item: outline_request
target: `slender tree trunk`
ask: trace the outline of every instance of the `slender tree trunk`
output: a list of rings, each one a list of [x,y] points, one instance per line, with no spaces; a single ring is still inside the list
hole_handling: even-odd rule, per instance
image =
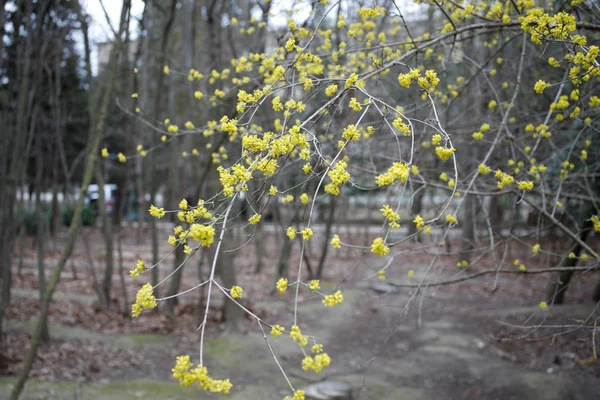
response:
[[[83,241],[87,259],[88,263],[89,274],[92,280],[92,285],[98,297],[98,300],[103,310],[108,308],[108,301],[100,284],[97,277],[92,252],[87,235],[83,229],[82,230],[80,235]],[[71,262],[72,267],[74,262]]]
[[[95,175],[99,190],[98,207],[102,225],[103,236],[105,244],[105,264],[104,277],[102,287],[103,292],[108,302],[108,306],[110,307],[111,301],[112,277],[114,269],[113,243],[112,226],[112,222],[108,216],[107,212],[105,194],[104,188],[105,184],[102,174],[100,165],[96,165]]]
[[[583,247],[572,239],[570,242],[569,251],[575,253],[575,258],[570,258],[567,256],[563,256],[558,266],[558,267],[567,269],[556,273],[551,281],[547,290],[547,299],[551,301],[555,304],[563,304],[565,296],[567,290],[574,271],[569,269],[576,266]],[[579,237],[584,243],[593,229],[593,223],[589,218],[582,222],[582,226]],[[583,214],[583,218],[588,218],[594,208],[588,206],[588,212]]]
[[[264,240],[264,222],[257,225],[256,226],[254,237],[255,246],[256,262],[254,271],[255,275],[261,273],[263,268],[263,262]]]
[[[131,314],[129,311],[129,303],[125,279],[122,247],[122,243],[124,239],[124,235],[123,235],[121,219],[119,217],[119,222],[116,226],[117,231],[116,233],[117,239],[118,265],[118,269],[121,288],[121,294],[123,301],[123,314],[130,318]],[[120,200],[118,209],[116,211],[119,215],[123,215],[126,203],[127,194],[126,189],[129,185],[130,179],[129,170],[126,168],[125,179],[122,190],[119,193]]]
[[[38,136],[37,143],[36,170],[35,187],[36,199],[35,208],[37,216],[37,225],[36,229],[37,239],[37,263],[39,288],[40,304],[43,300],[43,295],[46,287],[45,270],[45,253],[44,249],[45,243],[45,220],[41,200],[43,176],[43,156],[40,136]],[[49,342],[49,333],[47,323],[42,327],[41,334],[41,342]]]
[[[166,60],[167,45],[175,17],[178,0],[172,0],[170,5],[169,12],[162,34],[159,55],[156,68],[157,78],[157,82],[154,107],[154,117],[158,118],[160,114],[162,103],[162,93],[165,76],[163,70]],[[159,247],[157,225],[156,219],[152,217],[151,222],[152,256],[153,256],[152,282],[154,287],[158,284],[159,271],[158,264],[158,253]],[[150,171],[151,191],[151,203],[154,204],[156,192],[158,190],[157,179],[157,174],[154,153],[151,153],[149,159]],[[159,296],[158,288],[155,288],[155,295]],[[137,217],[141,221],[143,214]]]
[[[465,195],[466,197],[464,205],[463,220],[461,224],[462,226],[462,237],[461,252],[459,257],[459,261],[466,261],[470,263],[472,251],[474,248],[474,225],[476,217],[476,200],[474,195]]]
[[[593,301],[600,301],[600,283],[599,281],[595,288],[592,297]]]
[[[294,241],[284,238],[283,246],[281,246],[281,251],[278,263],[276,278],[276,280],[282,277],[288,277],[289,273],[289,261],[293,246]],[[297,206],[290,223],[290,227],[294,225],[298,217],[299,213],[299,207]],[[275,291],[275,287],[274,285],[272,293],[276,292]]]
[[[329,247],[329,240],[331,235],[331,231],[334,220],[336,205],[336,201],[335,197],[331,196],[330,201],[329,213],[326,221],[325,234],[321,255],[317,268],[316,275],[316,279],[321,279],[323,273],[325,262],[327,255]]]
[[[84,200],[87,189],[92,179],[96,166],[98,155],[100,139],[104,130],[104,125],[114,86],[117,69],[117,63],[121,45],[121,35],[124,29],[126,15],[130,6],[130,0],[124,0],[122,7],[119,28],[119,34],[115,40],[115,43],[110,55],[106,86],[99,109],[98,116],[91,128],[89,140],[87,164],[84,171],[82,184],[72,219],[66,244],[52,276],[46,288],[40,310],[40,316],[29,345],[29,349],[23,363],[23,368],[20,373],[11,394],[11,400],[18,400],[28,378],[37,354],[44,325],[47,321],[49,308],[54,291],[67,261],[73,250],[80,226]]]
[[[424,188],[420,185],[415,185],[414,187],[415,193],[412,200],[411,209],[411,219],[417,215],[421,214],[424,192]],[[417,231],[416,226],[411,220],[408,225],[408,236],[415,234]],[[415,241],[419,242],[421,237],[415,236]]]
[[[217,260],[216,272],[221,276],[222,284],[225,288],[230,288],[237,284],[235,273],[234,257],[233,253],[227,252],[227,249],[230,248],[231,240],[224,239],[223,245]],[[226,298],[224,305],[223,314],[225,318],[227,330],[230,333],[242,332],[244,328],[243,322],[244,314],[242,309],[230,300]]]

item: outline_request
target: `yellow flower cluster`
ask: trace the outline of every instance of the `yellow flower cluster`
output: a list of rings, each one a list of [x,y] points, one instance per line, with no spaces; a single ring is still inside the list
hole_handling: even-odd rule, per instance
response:
[[[154,308],[158,305],[156,299],[153,294],[153,289],[150,283],[143,285],[136,295],[136,302],[132,306],[132,317],[138,317],[144,309],[149,310]]]
[[[592,223],[593,223],[595,232],[600,232],[600,219],[597,215],[593,215],[591,219]]]
[[[480,164],[478,168],[479,173],[483,175],[485,175],[491,172],[491,168],[488,166],[484,164]]]
[[[145,270],[145,262],[141,260],[138,260],[137,263],[136,268],[131,269],[130,271],[130,275],[131,277],[135,277],[139,276],[139,274],[144,272]]]
[[[390,250],[388,246],[386,246],[384,241],[383,238],[376,238],[373,242],[371,246],[371,252],[372,252],[381,256],[385,256],[385,255],[389,254]]]
[[[255,213],[257,214],[255,214],[249,218],[248,222],[253,225],[257,224],[259,223],[261,218],[261,214]]]
[[[210,247],[214,240],[215,229],[211,225],[195,224],[191,224],[189,231],[190,236],[196,241],[200,243],[205,247]]]
[[[296,229],[292,227],[288,227],[286,231],[286,234],[290,240],[292,240],[296,237],[297,233],[297,231]]]
[[[359,77],[356,73],[352,73],[347,79],[345,83],[345,88],[347,89],[355,85],[356,86],[360,88],[364,88],[365,87],[365,83],[363,80],[359,79]]]
[[[445,161],[447,160],[455,153],[456,149],[452,147],[448,148],[440,146],[437,146],[435,150],[436,154],[441,160]]]
[[[320,281],[318,280],[311,280],[310,285],[309,283],[309,288],[311,291],[315,291],[320,289]]]
[[[543,39],[547,39],[554,38],[562,40],[566,40],[576,28],[575,16],[562,11],[552,16],[544,12],[543,8],[533,8],[528,10],[525,16],[519,16],[522,30],[531,35],[531,41],[537,44],[541,44]]]
[[[337,235],[334,235],[331,241],[331,244],[333,248],[337,249],[341,248],[341,241],[339,235],[335,234]]]
[[[456,224],[458,222],[456,217],[454,215],[448,214],[445,219],[446,221],[447,222],[451,224]]]
[[[153,205],[152,204],[149,210],[149,214],[154,217],[158,218],[162,218],[165,214],[164,208],[159,208]]]
[[[410,171],[408,164],[400,162],[396,162],[383,174],[379,175],[374,178],[378,186],[386,186],[391,185],[397,181],[398,179],[401,183],[405,183],[409,176]]]
[[[534,186],[534,183],[531,181],[518,181],[517,184],[519,189],[522,190],[530,191],[533,190]]]
[[[383,216],[384,217],[389,221],[390,225],[391,228],[396,229],[400,227],[399,223],[400,217],[390,206],[390,205],[385,204],[380,210]]]
[[[406,123],[405,124],[401,118],[397,118],[393,121],[393,125],[396,130],[397,130],[405,136],[410,136],[410,128]]]
[[[172,370],[174,379],[178,380],[181,385],[185,387],[188,387],[198,382],[198,387],[206,391],[214,393],[222,393],[226,394],[230,392],[232,385],[229,379],[219,380],[215,380],[208,375],[207,369],[200,364],[192,368],[192,364],[188,355],[183,356],[178,356],[176,359],[176,364]]]
[[[273,138],[274,134],[272,132],[268,132],[261,138],[257,135],[246,135],[242,137],[242,147],[243,149],[253,153],[255,152],[259,152],[263,151],[267,149],[269,145],[269,141]]]
[[[271,335],[274,337],[278,337],[282,335],[285,331],[285,328],[279,325],[273,325],[271,331]]]
[[[500,189],[504,188],[504,187],[514,183],[514,177],[506,173],[499,169],[495,172],[495,177],[499,179],[498,180],[497,187]]]
[[[343,138],[349,141],[355,141],[360,139],[360,134],[356,126],[354,125],[348,125],[344,130],[342,134]]]
[[[301,232],[302,237],[304,241],[307,241],[313,236],[313,232],[311,228],[305,227]]]
[[[317,355],[313,358],[312,356],[308,355],[303,359],[302,364],[302,369],[305,371],[312,370],[316,372],[314,373],[319,373],[322,369],[327,367],[331,364],[331,359],[326,353],[322,353]]]
[[[548,84],[548,83],[542,80],[538,80],[534,86],[534,91],[539,94],[543,93],[546,88],[547,88]]]
[[[330,84],[325,90],[325,95],[328,97],[330,97],[337,93],[338,89],[338,85],[334,84]]]
[[[288,279],[286,278],[281,278],[277,281],[276,286],[276,287],[280,294],[284,294],[287,290],[288,284]]]
[[[292,397],[288,396],[285,396],[283,400],[305,400],[305,392],[302,390],[297,390],[296,392],[295,390]]]
[[[362,106],[360,102],[355,98],[351,98],[350,102],[349,103],[349,108],[355,111],[360,111],[362,110]]]
[[[428,70],[425,72],[425,76],[421,76],[420,70],[415,68],[408,73],[404,74],[399,74],[398,81],[400,85],[406,88],[410,87],[410,86],[415,79],[421,88],[425,90],[435,89],[439,85],[440,80],[434,70]]]
[[[416,215],[415,219],[413,221],[415,224],[417,229],[419,230],[423,228],[424,224],[424,220],[420,215]]]
[[[344,299],[342,294],[340,290],[339,290],[333,294],[329,295],[325,295],[322,301],[323,305],[329,307],[331,307],[342,303]]]
[[[342,160],[337,162],[333,168],[328,172],[328,176],[331,181],[331,183],[325,185],[324,189],[326,193],[336,196],[340,194],[340,187],[350,179],[350,174],[346,170],[347,165],[345,161]]]
[[[223,186],[223,194],[227,197],[232,197],[234,190],[243,190],[247,182],[252,179],[252,172],[240,164],[235,164],[231,169],[231,171],[220,166],[217,169],[220,177],[220,181]]]
[[[290,337],[299,345],[303,347],[307,345],[308,343],[308,336],[302,334],[301,329],[296,325],[292,325],[290,333]]]
[[[230,291],[231,297],[235,299],[237,298],[241,298],[243,294],[243,288],[242,288],[239,286],[235,285],[234,287],[233,285]]]

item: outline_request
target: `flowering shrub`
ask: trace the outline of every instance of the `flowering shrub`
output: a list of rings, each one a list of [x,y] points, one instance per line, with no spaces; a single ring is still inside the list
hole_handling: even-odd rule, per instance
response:
[[[159,134],[151,147],[138,146],[138,154],[110,156],[109,149],[102,149],[101,157],[125,162],[148,154],[183,135],[195,134],[202,138],[205,152],[195,148],[183,153],[205,158],[215,165],[221,187],[194,205],[182,200],[177,208],[150,206],[149,214],[158,219],[172,212],[179,222],[167,242],[190,255],[204,247],[215,248],[210,278],[197,286],[208,285],[208,300],[212,290],[219,290],[255,319],[262,331],[269,327],[273,340],[287,332],[304,356],[300,367],[318,373],[335,362],[312,337],[301,332],[297,310],[299,291],[310,291],[321,297],[324,307],[334,307],[344,302],[343,291],[323,292],[318,281],[304,282],[301,256],[297,276],[280,277],[274,286],[282,296],[291,288],[295,302],[294,323],[288,328],[261,319],[238,302],[244,292],[240,286],[224,287],[213,277],[225,230],[235,223],[255,229],[269,200],[307,208],[301,229],[291,226],[285,232],[290,241],[298,240],[302,253],[314,234],[312,216],[317,199],[342,195],[351,187],[361,191],[385,190],[395,202],[381,205],[381,233],[362,249],[382,257],[395,257],[394,248],[403,241],[391,242],[389,235],[404,219],[415,227],[406,239],[438,229],[444,242],[450,230],[463,224],[458,216],[467,194],[484,193],[489,196],[511,193],[534,205],[555,221],[556,205],[598,169],[592,137],[600,119],[600,98],[592,94],[600,76],[597,39],[589,28],[598,20],[586,11],[585,1],[565,2],[557,11],[528,0],[497,2],[476,1],[436,2],[439,26],[430,32],[410,33],[398,8],[393,6],[338,10],[340,2],[321,0],[313,11],[319,17],[306,26],[289,17],[283,42],[271,52],[250,53],[230,60],[231,68],[208,71],[179,71],[173,66],[163,66],[164,74],[186,76],[192,97],[214,112],[226,112],[214,118],[184,122],[184,130],[168,119],[154,126]],[[196,383],[206,391],[228,393],[232,386],[229,380],[215,380],[208,375],[201,350],[199,364],[194,368],[188,356],[178,357],[172,375],[185,387]],[[400,207],[402,199],[424,184],[446,191],[443,204],[429,218]],[[138,293],[131,315],[137,316],[166,299],[154,298],[153,287],[145,283]],[[475,96],[464,105],[476,116],[472,128],[452,127],[452,119],[465,117],[452,106],[465,96]],[[242,221],[231,209],[243,192],[253,212],[250,218]],[[251,36],[262,22],[233,20],[231,24]],[[600,256],[572,231],[567,234],[597,261]],[[140,261],[130,274],[136,277],[156,267]],[[294,388],[281,368],[292,394],[285,399],[304,399],[304,393]],[[330,238],[333,250],[348,246],[339,233]],[[291,185],[285,176],[296,172],[303,183]],[[476,54],[468,44],[476,40],[485,54]],[[590,215],[595,231],[600,231],[598,215]],[[515,271],[527,272],[525,265],[515,261]],[[544,251],[538,243],[532,247],[533,256]],[[464,270],[471,264],[461,259],[456,265]],[[385,281],[385,266],[376,276]],[[203,342],[207,318],[200,327]],[[538,307],[544,310],[551,305],[544,301]],[[474,81],[484,89],[473,90]]]

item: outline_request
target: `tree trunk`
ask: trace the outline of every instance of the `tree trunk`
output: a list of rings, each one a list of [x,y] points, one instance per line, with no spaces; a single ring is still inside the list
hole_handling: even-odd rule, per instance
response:
[[[334,220],[336,204],[336,198],[330,195],[330,202],[329,213],[326,221],[325,234],[321,255],[317,268],[316,275],[316,279],[321,279],[323,273],[325,262],[327,255],[329,247],[329,240],[331,235],[331,231]],[[368,226],[368,222],[364,225]]]
[[[44,325],[47,321],[49,308],[54,291],[59,281],[61,273],[65,266],[67,261],[73,250],[78,231],[80,227],[84,200],[89,185],[92,179],[95,170],[101,136],[104,130],[104,124],[112,95],[117,69],[117,61],[120,50],[121,36],[124,29],[126,15],[130,6],[130,0],[125,0],[122,7],[119,28],[119,34],[115,40],[115,44],[110,54],[108,74],[106,81],[106,86],[99,109],[98,116],[91,128],[89,141],[87,164],[84,172],[82,184],[69,230],[67,241],[56,268],[46,288],[40,310],[40,316],[29,345],[29,349],[23,363],[23,368],[20,373],[11,394],[11,400],[18,400],[34,363],[42,334]]]
[[[415,185],[414,188],[415,192],[412,200],[411,209],[411,218],[417,215],[421,214],[424,191],[423,185]],[[417,231],[416,225],[410,220],[408,227],[408,236],[414,235]],[[415,241],[419,242],[420,240],[419,234],[415,237]]]
[[[260,222],[256,227],[254,237],[255,246],[256,262],[254,272],[256,274],[262,273],[263,266],[264,236],[264,222]]]
[[[183,251],[183,246],[179,246],[174,250],[175,256],[173,263],[173,271],[177,270],[170,278],[166,296],[173,296],[178,293],[182,278],[182,275],[184,267],[179,268],[185,259],[185,254]],[[175,322],[175,308],[178,303],[177,297],[174,297],[167,300],[167,310],[169,318],[174,325]]]
[[[595,288],[592,297],[593,301],[597,301],[596,302],[600,301],[600,283],[599,281]]]
[[[476,198],[472,195],[465,195],[466,197],[464,206],[463,221],[461,222],[463,235],[462,234],[461,252],[459,257],[459,261],[465,261],[470,262],[472,251],[475,247],[474,238],[474,228],[476,216]],[[448,243],[449,239],[447,239]]]
[[[233,253],[227,252],[227,249],[233,247],[228,245],[232,241],[225,239],[218,258],[217,261],[216,271],[220,276],[222,281],[221,284],[226,288],[230,288],[237,284],[235,273],[234,258]],[[243,319],[244,315],[243,310],[229,299],[225,299],[223,313],[226,323],[226,328],[229,333],[236,333],[244,331]]]
[[[575,254],[575,258],[570,258],[567,256],[563,256],[558,266],[560,268],[565,268],[568,270],[557,272],[554,276],[547,290],[547,299],[551,301],[555,304],[563,304],[566,291],[573,275],[574,271],[568,269],[576,266],[582,249],[582,245],[571,239],[569,249]],[[588,218],[594,208],[588,206],[587,210],[590,212],[582,214],[585,219],[581,225],[582,227],[579,236],[581,241],[585,242],[590,233],[593,229],[593,222]]]
[[[110,308],[111,300],[112,278],[114,267],[113,245],[112,222],[107,214],[105,194],[104,190],[105,184],[102,174],[100,165],[97,164],[95,174],[96,180],[99,188],[98,193],[99,193],[98,206],[101,219],[104,242],[105,242],[105,253],[106,263],[102,288],[104,295],[107,300],[107,304]]]
[[[37,143],[36,166],[35,191],[36,199],[35,208],[37,216],[37,225],[36,229],[37,239],[37,263],[39,288],[40,304],[43,300],[43,295],[46,287],[45,270],[45,253],[44,249],[45,243],[45,220],[41,199],[43,175],[43,156],[40,136],[38,136]],[[49,342],[49,333],[47,323],[42,326],[41,335],[41,342]]]
[[[85,230],[82,230],[80,235],[83,241],[87,259],[88,263],[89,274],[92,280],[92,285],[98,297],[98,300],[103,309],[108,309],[108,301],[106,298],[101,286],[98,281],[95,268],[92,252]],[[73,265],[72,261],[70,265]]]

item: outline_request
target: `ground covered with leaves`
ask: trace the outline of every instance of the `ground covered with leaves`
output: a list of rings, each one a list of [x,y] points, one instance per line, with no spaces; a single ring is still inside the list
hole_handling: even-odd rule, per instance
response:
[[[597,305],[590,299],[599,274],[576,274],[563,305],[539,309],[552,275],[490,274],[455,284],[416,289],[402,286],[465,277],[493,267],[495,254],[488,254],[467,268],[456,268],[457,241],[449,237],[449,246],[432,246],[423,251],[402,253],[386,268],[385,281],[378,278],[386,263],[361,250],[330,250],[321,285],[325,293],[340,289],[345,295],[344,303],[334,309],[324,308],[319,297],[308,291],[301,292],[298,309],[300,325],[304,332],[318,337],[332,358],[332,367],[315,376],[300,369],[302,354],[287,336],[271,340],[277,355],[295,385],[301,386],[327,378],[349,382],[359,398],[435,398],[436,392],[444,388],[447,398],[552,398],[559,394],[584,399],[600,381],[600,366],[596,361],[594,331],[581,325],[598,318]],[[48,390],[94,394],[95,398],[112,398],[109,394],[93,385],[117,382],[141,394],[136,385],[143,379],[166,384],[168,396],[155,389],[149,398],[194,398],[194,389],[178,390],[169,377],[176,355],[187,354],[197,358],[199,343],[198,327],[205,300],[197,290],[180,298],[175,321],[169,318],[163,308],[131,320],[123,299],[117,261],[110,309],[103,310],[95,295],[89,261],[80,242],[58,287],[50,312],[51,340],[41,346],[32,373],[31,398],[61,398],[61,395],[44,397]],[[219,377],[229,377],[234,384],[233,399],[281,398],[286,386],[254,321],[247,317],[242,334],[224,331],[223,297],[214,293],[206,346],[207,365]],[[294,293],[274,293],[279,244],[275,227],[262,238],[263,272],[256,274],[255,245],[244,246],[234,259],[238,282],[244,289],[243,304],[266,321],[290,327],[293,321]],[[11,377],[19,372],[39,309],[35,251],[25,251],[21,269],[16,261],[13,296],[7,315],[6,351],[2,353],[0,395],[10,390]],[[130,278],[127,273],[138,258],[149,259],[151,252],[149,243],[135,243],[135,235],[128,235],[122,243],[126,290],[130,303],[149,276]],[[526,242],[520,247],[511,247],[505,261],[507,269],[516,257],[526,263],[528,269],[546,268],[556,261],[548,256],[533,257]],[[88,227],[86,233],[92,245],[91,257],[99,279],[104,266],[104,252],[100,233]],[[363,246],[368,229],[345,227],[345,242]],[[197,258],[184,271],[182,291],[198,284]],[[316,265],[321,244],[318,230],[307,252]],[[300,255],[296,246],[290,259],[290,281],[295,278]],[[50,275],[60,252],[50,251],[45,262]],[[172,265],[169,257],[161,267],[161,275],[166,277]],[[64,389],[43,384],[74,383]],[[442,254],[432,267],[430,263],[434,251]],[[170,250],[165,244],[160,253],[166,255]],[[59,249],[61,238],[57,238],[53,248]]]

